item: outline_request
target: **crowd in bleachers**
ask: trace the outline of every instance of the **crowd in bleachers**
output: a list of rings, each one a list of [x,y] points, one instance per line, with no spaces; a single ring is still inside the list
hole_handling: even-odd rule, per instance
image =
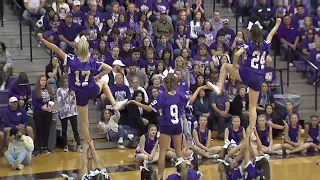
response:
[[[193,98],[186,110],[188,122],[184,127],[184,156],[190,156],[193,152],[207,158],[212,158],[222,151],[222,147],[210,147],[211,133],[217,130],[219,138],[242,142],[243,129],[249,126],[247,88],[232,77],[228,77],[223,95],[213,93],[205,87],[207,81],[217,84],[220,68],[225,63],[232,63],[233,53],[249,40],[244,30],[234,31],[230,26],[230,21],[217,11],[208,13],[210,17],[206,15],[202,0],[196,0],[192,3],[185,0],[160,0],[118,1],[114,2],[90,0],[86,1],[70,0],[62,0],[49,4],[44,0],[25,0],[23,18],[37,20],[37,31],[42,32],[45,39],[57,45],[66,53],[73,53],[76,37],[83,35],[89,40],[91,56],[111,66],[112,72],[101,77],[109,86],[116,101],[133,100],[145,104],[151,104],[159,94],[165,91],[162,80],[170,72],[174,72],[180,81],[176,91],[187,92]],[[68,71],[59,57],[53,57],[45,68],[45,75],[39,77],[35,87],[32,91],[18,86],[29,82],[25,73],[21,73],[17,79],[12,78],[8,85],[10,101],[3,120],[3,134],[0,130],[0,148],[3,142],[9,143],[13,133],[9,129],[16,129],[32,138],[37,138],[38,146],[36,150],[42,153],[50,153],[53,149],[48,148],[49,131],[53,116],[53,101],[57,104],[62,127],[64,151],[68,151],[67,140],[67,124],[70,119],[79,153],[82,149],[77,126],[77,112],[74,93],[68,90]],[[296,53],[287,53],[287,48],[297,49],[319,68],[320,40],[316,38],[320,27],[320,9],[313,5],[298,1],[286,4],[279,0],[274,3],[266,0],[255,1],[239,0],[239,5],[226,1],[226,5],[240,16],[240,25],[246,27],[249,21],[254,22],[259,21],[264,28],[265,34],[274,26],[276,16],[284,19],[279,29],[275,43],[280,43],[280,54],[300,69],[304,63]],[[108,141],[117,142],[120,148],[124,148],[124,140],[128,139],[134,141],[136,136],[141,138],[136,158],[138,162],[145,160],[155,161],[158,155],[153,148],[158,144],[156,139],[151,147],[141,145],[147,140],[157,138],[158,113],[146,112],[135,104],[128,104],[124,109],[117,111],[105,108],[109,103],[105,95],[103,94],[94,101],[103,108],[98,128]],[[293,108],[292,102],[287,103],[287,112],[276,113],[273,94],[281,92],[272,63],[272,59],[269,55],[265,60],[266,77],[261,87],[257,111],[262,122],[258,121],[258,126],[264,129],[266,123],[272,135],[277,136],[285,129],[285,122],[295,124],[300,115]],[[5,88],[11,72],[11,57],[4,44],[0,43],[0,70],[2,81],[1,89]],[[300,144],[292,143],[285,132],[286,143],[280,146],[266,147],[265,152],[279,152],[282,147],[295,151]],[[27,113],[23,107],[29,102],[28,96],[32,101],[36,135],[27,122]],[[304,68],[311,79],[315,79],[314,69],[305,64]],[[172,143],[168,150],[168,157],[175,158]],[[190,148],[187,144],[193,136],[196,144]],[[312,120],[316,122],[317,117],[313,115]],[[247,60],[244,55],[241,60]],[[15,162],[9,162],[16,167]]]

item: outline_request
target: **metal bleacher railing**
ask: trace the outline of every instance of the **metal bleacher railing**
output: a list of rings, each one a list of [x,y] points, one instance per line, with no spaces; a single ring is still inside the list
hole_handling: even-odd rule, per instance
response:
[[[309,59],[300,52],[297,50],[290,47],[288,47],[287,51],[287,55],[292,53],[293,52],[298,55],[300,60],[302,60],[306,62],[307,66],[313,69],[315,73],[314,83],[313,84],[315,88],[314,95],[315,107],[315,111],[319,110],[318,109],[318,87],[320,80],[319,72],[319,68],[312,63]],[[288,63],[289,65],[289,60]]]
[[[30,58],[30,62],[34,61],[33,60],[33,53],[32,40],[32,36],[38,43],[39,41],[35,32],[35,35],[32,31],[37,28],[37,26],[35,22],[31,20],[28,21],[29,27],[29,36]],[[13,5],[10,6],[15,7],[18,9],[19,22],[20,38],[20,47],[21,51],[23,49],[22,42],[23,38],[22,37],[22,16],[24,9],[18,4],[16,0],[13,0]],[[45,46],[42,46],[43,48],[47,53],[50,57],[52,60],[52,51],[47,49]]]
[[[1,23],[2,28],[4,25],[4,1],[2,0],[0,0],[0,9]]]

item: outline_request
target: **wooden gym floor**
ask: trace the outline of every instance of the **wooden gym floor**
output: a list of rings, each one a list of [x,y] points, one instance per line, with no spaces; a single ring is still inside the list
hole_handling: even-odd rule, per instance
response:
[[[15,179],[19,180],[40,179],[62,179],[61,176],[62,173],[70,175],[77,172],[77,170],[80,166],[80,153],[70,152],[65,153],[60,148],[57,151],[51,154],[39,155],[33,158],[33,161],[31,165],[25,167],[22,171],[13,170],[7,166],[7,160],[3,157],[0,158],[0,180]],[[320,166],[316,166],[316,162],[320,161],[320,156],[317,154],[308,154],[306,155],[300,154],[290,155],[284,159],[282,156],[272,156],[270,163],[271,167],[272,180],[320,180]],[[131,149],[126,149],[122,150],[116,149],[110,149],[106,150],[98,150],[98,153],[103,163],[106,167],[112,180],[140,180],[139,167],[134,160],[134,156],[135,150]],[[203,180],[216,180],[220,178],[217,171],[217,163],[212,160],[200,160],[200,170],[204,176]],[[174,172],[175,172],[175,168],[167,168],[165,172],[165,177]]]

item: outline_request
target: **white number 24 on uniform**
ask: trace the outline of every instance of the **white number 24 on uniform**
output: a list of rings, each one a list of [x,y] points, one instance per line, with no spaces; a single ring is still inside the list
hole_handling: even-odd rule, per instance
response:
[[[265,67],[265,65],[264,65],[266,61],[266,54],[265,50],[261,55],[260,51],[254,51],[252,55],[251,66],[252,68],[257,69],[264,69]]]
[[[178,124],[179,122],[179,115],[178,106],[174,104],[175,105],[171,105],[170,108],[170,114],[172,118],[171,120],[172,124]]]

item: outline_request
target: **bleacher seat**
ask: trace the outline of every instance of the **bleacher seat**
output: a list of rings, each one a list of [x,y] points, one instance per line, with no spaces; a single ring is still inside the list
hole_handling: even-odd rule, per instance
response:
[[[308,63],[305,61],[293,61],[294,66],[297,68],[297,71],[302,71],[303,72],[307,71],[307,69]]]

